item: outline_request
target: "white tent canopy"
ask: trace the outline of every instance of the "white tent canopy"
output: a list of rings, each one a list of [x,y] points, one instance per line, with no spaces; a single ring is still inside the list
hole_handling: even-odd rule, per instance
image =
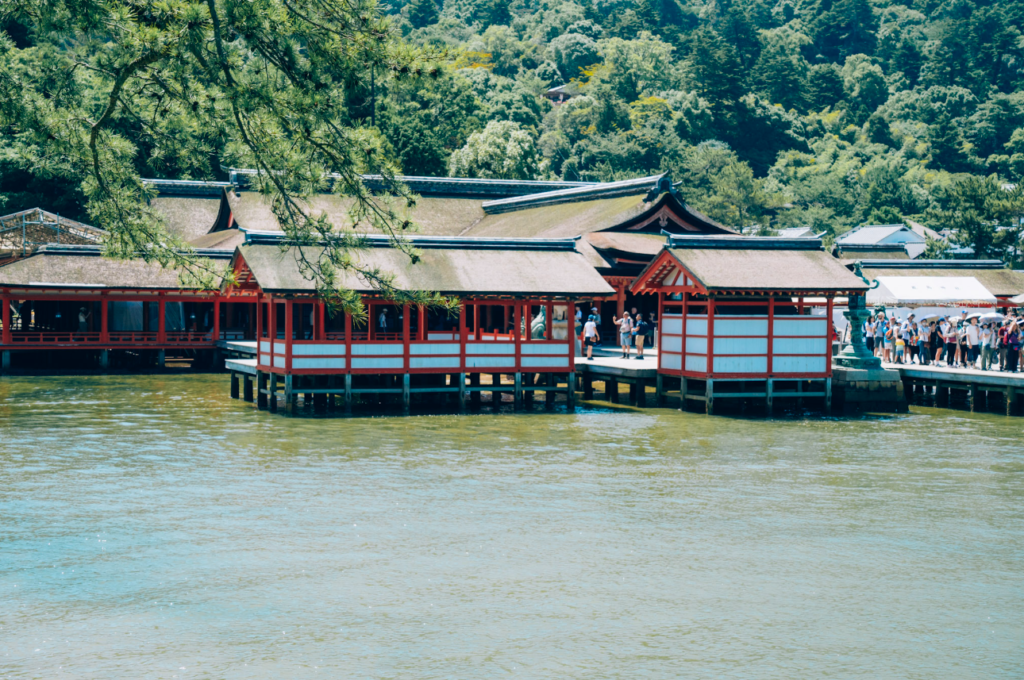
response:
[[[867,303],[869,307],[873,305],[902,306],[957,306],[986,307],[995,306],[997,301],[994,295],[989,291],[974,277],[881,276],[876,278],[880,285],[867,293]]]
[[[1009,299],[1011,303],[1020,305],[1024,305],[1024,294],[1022,294]]]

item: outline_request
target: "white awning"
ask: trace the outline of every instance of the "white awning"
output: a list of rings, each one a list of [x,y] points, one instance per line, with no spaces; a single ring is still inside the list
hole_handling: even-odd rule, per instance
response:
[[[997,302],[995,296],[989,291],[974,277],[881,276],[876,278],[880,285],[867,293],[867,306],[879,304],[893,306],[914,306],[918,305],[937,306],[960,306],[983,307],[994,306]]]
[[[1022,294],[1009,299],[1009,301],[1014,304],[1020,305],[1024,305],[1024,294]]]

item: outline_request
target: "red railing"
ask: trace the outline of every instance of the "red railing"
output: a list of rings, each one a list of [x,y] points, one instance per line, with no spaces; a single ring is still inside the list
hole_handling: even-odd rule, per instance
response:
[[[109,331],[105,340],[100,332],[46,331],[27,332],[23,331],[11,331],[11,344],[16,345],[94,345],[130,346],[166,344],[171,345],[192,345],[212,343],[212,333],[208,331],[169,331],[165,333],[165,341],[160,343],[157,332],[129,331]]]
[[[26,332],[12,331],[11,338],[12,344],[70,344],[99,343],[101,336],[99,332],[59,332],[55,331],[33,332]]]

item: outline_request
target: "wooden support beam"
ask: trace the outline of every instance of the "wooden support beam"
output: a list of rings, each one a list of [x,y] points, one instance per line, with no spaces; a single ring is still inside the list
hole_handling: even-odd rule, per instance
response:
[[[655,404],[658,408],[664,406],[664,385],[663,376],[660,372],[656,374],[655,381]]]
[[[285,413],[290,416],[295,415],[297,404],[298,394],[294,389],[294,377],[291,375],[285,375],[284,381]],[[286,312],[286,321],[288,318],[288,312]],[[286,342],[287,340],[287,332],[286,334]]]
[[[635,385],[635,405],[640,408],[646,408],[646,380],[643,378],[637,378]]]
[[[514,376],[515,387],[514,388],[514,409],[517,411],[522,410],[523,405],[522,374],[523,373],[517,371]]]
[[[556,393],[554,389],[557,385],[557,380],[555,374],[549,373],[545,375],[547,376],[546,386],[552,389],[545,390],[545,406],[550,408],[554,404]]]
[[[407,373],[402,375],[402,405],[403,415],[409,415],[411,406],[410,379],[410,374]],[[408,326],[408,316],[405,321]],[[408,306],[406,306],[406,313],[408,313]],[[408,333],[406,331],[406,337],[408,337]]]
[[[611,378],[606,378],[605,383],[605,400],[614,404],[619,404],[619,394],[618,381]]]
[[[480,406],[481,398],[479,389],[473,389],[470,394],[470,398],[471,404],[474,409],[478,409]],[[471,373],[469,379],[471,388],[479,388],[481,380],[481,377],[479,373]],[[464,378],[465,374],[463,372],[463,384],[462,393],[465,394]]]
[[[253,403],[253,380],[251,376],[247,374],[242,374],[243,386],[243,400],[249,403]]]
[[[492,407],[497,410],[500,407],[502,398],[500,391],[495,390],[491,392],[492,398]],[[497,387],[501,388],[501,374],[491,374],[491,385]]]
[[[268,374],[263,372],[257,372],[257,383],[258,387],[257,394],[257,406],[258,410],[268,410],[268,398],[267,394],[268,386]]]
[[[465,413],[466,407],[466,374],[464,373],[457,374],[458,384],[458,405],[459,413]],[[473,394],[478,404],[479,397],[479,392],[474,392]],[[479,381],[479,374],[472,374],[476,376],[477,384]]]
[[[344,388],[343,403],[344,413],[349,416],[352,412],[352,374],[344,374]],[[348,315],[346,315],[346,319],[349,319]]]
[[[277,392],[278,388],[278,377],[276,373],[270,373],[270,382],[268,398],[268,410],[272,413],[276,413],[278,410]]]
[[[766,395],[765,399],[766,407],[766,415],[769,417],[773,416],[774,405],[773,402],[773,395],[774,381],[769,378],[766,382]]]
[[[832,377],[825,378],[825,415],[832,415]]]
[[[583,374],[583,400],[594,400],[593,378],[589,371],[588,371]]]
[[[236,371],[232,371],[230,378],[230,397],[233,399],[239,399],[240,387],[239,382],[239,375]]]
[[[1006,415],[1009,416],[1015,415],[1017,408],[1017,392],[1013,386],[1007,386],[1005,393],[1006,411]]]
[[[570,412],[574,411],[576,407],[576,372],[570,372],[567,376],[567,407]]]
[[[714,411],[713,398],[714,400],[713,385],[713,379],[709,378],[706,381],[705,398],[706,411],[707,415],[713,415]]]

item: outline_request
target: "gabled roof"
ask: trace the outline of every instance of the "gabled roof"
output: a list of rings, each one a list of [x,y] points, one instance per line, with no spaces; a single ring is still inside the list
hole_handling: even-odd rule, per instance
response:
[[[900,232],[905,232],[905,237],[910,242],[924,242],[924,237],[901,223],[893,225],[866,225],[855,228],[836,239],[837,245],[856,244],[878,244]]]
[[[179,278],[177,270],[165,269],[156,263],[147,263],[141,260],[119,260],[103,257],[101,248],[97,246],[63,246],[45,246],[31,256],[0,267],[0,285],[40,288],[92,288],[177,290]],[[223,259],[226,254],[222,251],[198,251],[199,256]]]
[[[583,201],[634,195],[645,195],[662,185],[662,191],[672,190],[671,181],[662,184],[665,174],[607,183],[596,184],[532,194],[513,198],[486,201],[481,205],[486,214],[496,214],[535,207],[553,205],[563,203],[577,203]]]
[[[684,271],[703,290],[710,294],[732,292],[793,293],[834,293],[864,291],[868,286],[822,249],[821,240],[800,238],[724,236],[671,236],[663,251],[638,277],[632,286],[633,292],[654,292],[675,272]]]
[[[502,245],[489,240],[476,243],[471,239],[446,240],[437,238],[428,244],[418,243],[420,261],[414,264],[402,251],[388,247],[374,247],[352,251],[357,266],[378,268],[395,276],[394,284],[401,289],[411,291],[431,291],[455,295],[484,295],[530,297],[574,297],[608,295],[614,291],[573,247],[572,240],[557,240],[546,243],[521,241],[514,245]],[[315,294],[315,285],[300,269],[300,255],[315,259],[321,252],[320,247],[284,248],[278,245],[240,245],[234,257],[242,259],[261,290],[272,293]],[[339,271],[339,286],[371,295],[375,289],[354,272]]]
[[[874,280],[881,276],[908,277],[974,277],[995,296],[1005,298],[1024,293],[1024,271],[1017,271],[1006,268],[1003,262],[996,260],[912,260],[907,261],[885,260],[866,260],[860,260],[863,274],[869,279]]]
[[[846,264],[858,260],[868,259],[879,260],[910,260],[905,243],[886,243],[872,244],[850,243],[837,243],[835,247],[835,254]]]

